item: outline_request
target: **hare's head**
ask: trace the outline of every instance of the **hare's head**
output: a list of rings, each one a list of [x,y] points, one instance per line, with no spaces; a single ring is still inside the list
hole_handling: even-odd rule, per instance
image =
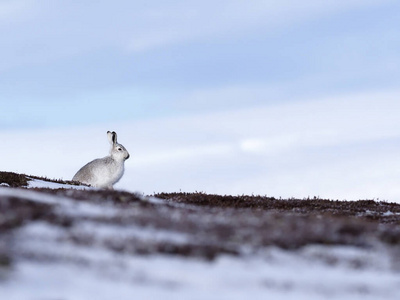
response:
[[[111,145],[110,154],[110,156],[116,160],[123,161],[129,158],[130,156],[128,152],[125,147],[117,142],[117,136],[116,132],[113,131],[113,132],[108,131],[107,134],[109,141]]]

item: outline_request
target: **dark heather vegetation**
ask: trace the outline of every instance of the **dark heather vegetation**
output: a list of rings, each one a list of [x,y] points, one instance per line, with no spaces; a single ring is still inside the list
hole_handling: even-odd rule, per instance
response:
[[[65,211],[55,204],[34,202],[27,196],[0,196],[0,266],[9,264],[16,256],[34,259],[58,259],[48,254],[25,251],[12,251],[9,241],[12,237],[14,230],[35,222],[40,222],[59,228],[63,233],[55,242],[90,247],[100,247],[114,252],[141,255],[157,254],[178,255],[188,257],[198,257],[211,260],[222,254],[241,256],[262,251],[271,246],[294,250],[309,245],[346,245],[365,248],[384,247],[400,249],[400,205],[395,203],[379,202],[370,200],[350,201],[343,201],[314,198],[310,199],[277,199],[273,197],[255,196],[231,196],[211,195],[203,193],[163,193],[150,196],[146,196],[115,190],[29,189],[38,193],[44,197],[51,197],[60,202],[67,198],[75,204],[85,203],[101,209],[112,208],[114,212],[102,216],[78,214]],[[31,176],[4,172],[0,172],[0,183],[8,184],[1,190],[25,190]],[[127,233],[122,237],[118,235],[105,236],[97,233],[96,228],[103,228],[108,226]],[[89,233],[81,229],[81,224],[92,224],[94,229]],[[140,231],[148,235],[136,234]]]
[[[0,184],[3,184],[2,183],[11,187],[27,187],[28,185],[28,181],[33,180],[31,179],[36,179],[49,182],[72,185],[84,185],[80,183],[75,181],[62,180],[58,179],[51,179],[46,177],[42,177],[31,175],[19,174],[11,172],[6,172],[0,171]]]
[[[3,184],[8,185],[11,187],[26,187],[28,184],[27,176],[26,175],[18,174],[10,172],[0,172],[0,184]]]

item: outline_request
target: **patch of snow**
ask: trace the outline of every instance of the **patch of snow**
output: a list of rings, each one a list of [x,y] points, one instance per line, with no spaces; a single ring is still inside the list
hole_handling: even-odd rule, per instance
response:
[[[143,197],[142,200],[144,200],[150,203],[157,204],[165,204],[166,202],[162,199],[150,196],[148,197]]]
[[[0,187],[9,187],[9,184],[5,183],[0,183]]]
[[[12,197],[16,197],[24,199],[28,201],[36,202],[45,204],[56,205],[56,209],[62,210],[64,214],[71,215],[80,216],[101,217],[105,217],[115,215],[118,211],[110,205],[97,205],[86,202],[78,201],[74,200],[70,198],[66,197],[43,193],[31,190],[25,189],[20,189],[0,188],[0,196]]]
[[[30,178],[28,184],[28,188],[40,188],[59,189],[63,188],[66,189],[74,189],[81,190],[92,189],[91,187],[80,185],[79,186],[59,183],[47,181],[36,179]]]
[[[394,213],[391,211],[387,211],[381,215],[384,216],[391,216],[400,215],[400,213]]]
[[[57,197],[53,195],[48,195],[41,193],[33,191],[31,191],[23,189],[18,189],[0,188],[0,196],[11,197],[15,197],[20,198],[39,203],[48,204],[58,204]]]
[[[143,240],[147,240],[153,242],[171,242],[175,244],[183,244],[189,242],[189,236],[183,233],[176,232],[153,228],[132,226],[128,227],[119,225],[101,224],[96,224],[92,222],[81,222],[79,225],[79,233],[86,234],[93,237],[104,239],[113,238],[122,239],[133,238]]]

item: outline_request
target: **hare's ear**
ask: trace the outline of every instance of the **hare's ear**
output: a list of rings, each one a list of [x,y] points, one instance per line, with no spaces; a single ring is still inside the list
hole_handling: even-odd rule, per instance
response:
[[[107,134],[110,144],[114,145],[115,144],[117,143],[117,135],[114,131],[112,132],[108,131]]]

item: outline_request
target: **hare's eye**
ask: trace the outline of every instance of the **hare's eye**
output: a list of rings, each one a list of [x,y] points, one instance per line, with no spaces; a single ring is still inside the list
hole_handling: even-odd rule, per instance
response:
[[[118,148],[118,151],[122,151],[122,148]]]

